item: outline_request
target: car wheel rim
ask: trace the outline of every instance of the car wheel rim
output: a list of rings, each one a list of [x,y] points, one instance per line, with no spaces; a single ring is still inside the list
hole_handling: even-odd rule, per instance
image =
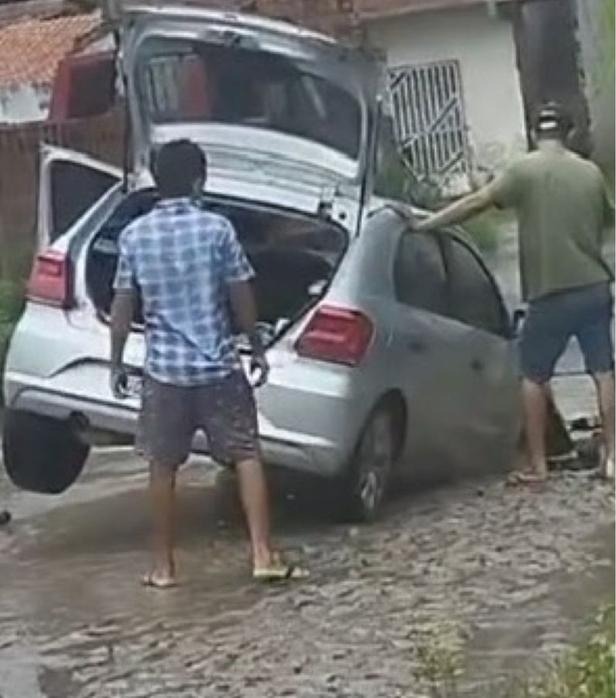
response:
[[[359,485],[360,497],[366,512],[374,512],[378,506],[384,494],[393,456],[393,441],[389,418],[385,415],[375,418],[364,437],[361,452],[361,475]]]

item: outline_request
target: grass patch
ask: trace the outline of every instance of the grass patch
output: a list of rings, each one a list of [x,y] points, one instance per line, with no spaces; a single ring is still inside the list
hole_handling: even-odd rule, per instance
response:
[[[0,324],[13,324],[19,317],[23,309],[24,297],[24,291],[23,284],[10,281],[0,281]]]
[[[559,660],[546,666],[537,679],[513,680],[507,686],[485,689],[477,694],[475,698],[615,698],[615,653],[614,632],[615,614],[613,605],[599,613],[593,623],[585,640]],[[451,633],[438,634],[429,638],[417,651],[418,668],[414,675],[428,690],[429,698],[457,698],[461,696],[459,681],[462,674],[463,651],[460,641],[451,641]]]
[[[538,681],[525,686],[520,690],[511,694],[511,698],[615,698],[614,641],[614,608],[613,606],[599,614],[590,637],[582,644],[554,666]]]
[[[466,222],[463,227],[474,241],[482,253],[492,253],[498,248],[502,234],[503,226],[514,223],[515,218],[511,212],[503,211],[492,209]]]
[[[23,284],[9,281],[0,281],[0,376],[2,376],[5,361],[11,336],[16,323],[22,312],[24,303],[24,291]]]

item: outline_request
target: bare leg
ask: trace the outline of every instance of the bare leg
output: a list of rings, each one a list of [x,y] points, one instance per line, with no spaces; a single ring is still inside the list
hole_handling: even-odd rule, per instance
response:
[[[522,390],[523,394],[526,443],[528,451],[529,465],[534,476],[540,479],[546,479],[548,475],[546,448],[547,396],[546,387],[524,378]]]
[[[270,517],[268,491],[263,467],[261,462],[256,459],[250,459],[237,463],[237,471],[239,482],[240,496],[247,521],[252,550],[254,568],[267,568],[273,563],[270,536]]]
[[[152,463],[150,471],[150,495],[153,520],[153,565],[151,574],[144,579],[144,583],[160,588],[176,585],[174,551],[175,519],[175,469],[165,468]]]
[[[615,453],[615,399],[614,394],[615,388],[614,373],[604,373],[593,376],[594,381],[596,386],[602,425],[603,444],[605,448],[604,462],[601,465],[605,472],[606,468],[612,468],[612,473],[604,472],[607,476],[613,478],[614,476],[613,470]]]

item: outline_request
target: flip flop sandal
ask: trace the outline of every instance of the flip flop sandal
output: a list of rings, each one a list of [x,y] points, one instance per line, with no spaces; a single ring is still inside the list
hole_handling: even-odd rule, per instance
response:
[[[177,581],[168,579],[164,581],[160,580],[157,580],[154,574],[152,573],[145,575],[142,579],[142,585],[149,588],[160,590],[165,590],[177,587],[178,585]]]
[[[256,569],[253,572],[253,579],[260,582],[269,583],[283,582],[288,581],[305,579],[310,576],[309,571],[298,566],[289,564],[277,564],[271,567]]]
[[[541,485],[545,484],[549,478],[543,478],[531,472],[518,472],[510,475],[507,480],[507,486],[512,487],[522,486]]]

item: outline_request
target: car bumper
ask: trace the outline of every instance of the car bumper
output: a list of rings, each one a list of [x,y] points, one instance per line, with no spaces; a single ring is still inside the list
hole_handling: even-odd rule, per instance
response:
[[[103,374],[107,376],[107,369],[97,365],[81,366],[79,371],[65,372],[53,378],[38,378],[7,371],[4,382],[7,408],[26,411],[62,420],[77,416],[92,430],[132,436],[136,433],[139,414],[139,400],[133,398],[120,402],[111,398]],[[324,401],[322,395],[295,396],[302,408],[301,417],[305,417],[312,402],[321,419],[326,415],[325,422],[331,425],[328,435],[315,435],[296,428],[279,428],[259,410],[259,427],[262,451],[265,463],[324,477],[334,477],[341,474],[349,461],[351,440],[340,437],[348,414],[348,405],[340,398]],[[196,453],[208,453],[207,439],[198,434],[193,446]],[[96,373],[98,380],[92,381],[92,373]],[[98,389],[93,390],[93,385],[98,385]]]

